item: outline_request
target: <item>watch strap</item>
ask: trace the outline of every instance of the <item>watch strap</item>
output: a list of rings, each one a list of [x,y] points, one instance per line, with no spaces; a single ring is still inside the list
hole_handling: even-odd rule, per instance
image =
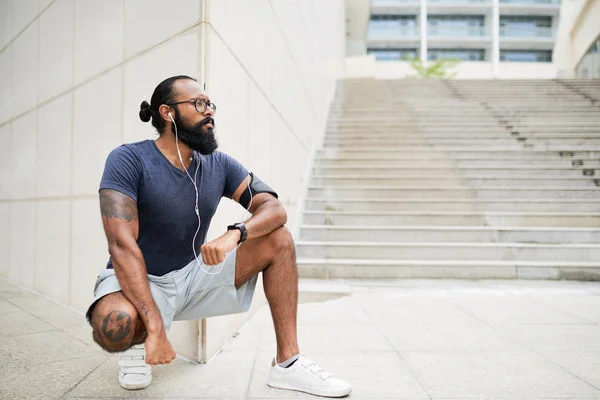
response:
[[[228,232],[230,230],[238,229],[239,230],[241,234],[240,239],[236,244],[240,244],[246,240],[247,236],[247,230],[244,223],[235,223],[237,224],[229,225],[227,228]]]

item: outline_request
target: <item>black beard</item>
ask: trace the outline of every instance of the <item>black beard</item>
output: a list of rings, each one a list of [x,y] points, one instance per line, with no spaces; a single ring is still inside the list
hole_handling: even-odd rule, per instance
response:
[[[208,155],[213,153],[218,148],[218,144],[212,127],[205,132],[202,130],[203,126],[209,123],[213,124],[213,127],[215,126],[214,120],[210,117],[205,118],[197,124],[191,127],[184,124],[178,115],[175,117],[176,132],[179,140],[191,149],[199,152],[204,155]]]

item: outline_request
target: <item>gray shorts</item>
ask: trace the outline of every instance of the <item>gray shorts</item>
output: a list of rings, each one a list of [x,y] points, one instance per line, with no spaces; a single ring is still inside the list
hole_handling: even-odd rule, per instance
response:
[[[182,269],[173,271],[161,276],[148,275],[149,284],[153,298],[160,312],[166,331],[170,328],[173,321],[182,320],[192,320],[244,312],[249,310],[257,281],[257,274],[238,289],[235,288],[235,274],[236,248],[228,255],[222,270],[219,274],[207,274],[200,268],[195,260]],[[90,312],[95,303],[105,296],[122,290],[113,269],[104,269],[98,276],[94,291],[94,299],[86,313],[86,318],[90,323]],[[217,272],[222,266],[207,266],[202,263],[201,255],[198,259],[206,271]]]

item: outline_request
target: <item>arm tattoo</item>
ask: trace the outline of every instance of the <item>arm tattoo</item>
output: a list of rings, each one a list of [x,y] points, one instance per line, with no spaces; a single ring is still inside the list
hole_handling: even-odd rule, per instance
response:
[[[102,216],[108,218],[115,218],[124,220],[127,222],[131,222],[138,219],[137,204],[135,200],[128,196],[114,190],[104,189],[100,191],[100,204]]]
[[[113,342],[119,342],[126,338],[129,334],[131,329],[131,317],[126,312],[111,311],[105,318],[102,324],[102,332],[107,339]]]

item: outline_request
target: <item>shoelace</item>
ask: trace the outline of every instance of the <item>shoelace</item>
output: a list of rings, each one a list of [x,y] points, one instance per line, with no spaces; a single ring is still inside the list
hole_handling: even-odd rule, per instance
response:
[[[306,367],[308,371],[314,374],[320,378],[321,379],[325,381],[330,378],[332,374],[324,370],[313,362],[310,362]]]

